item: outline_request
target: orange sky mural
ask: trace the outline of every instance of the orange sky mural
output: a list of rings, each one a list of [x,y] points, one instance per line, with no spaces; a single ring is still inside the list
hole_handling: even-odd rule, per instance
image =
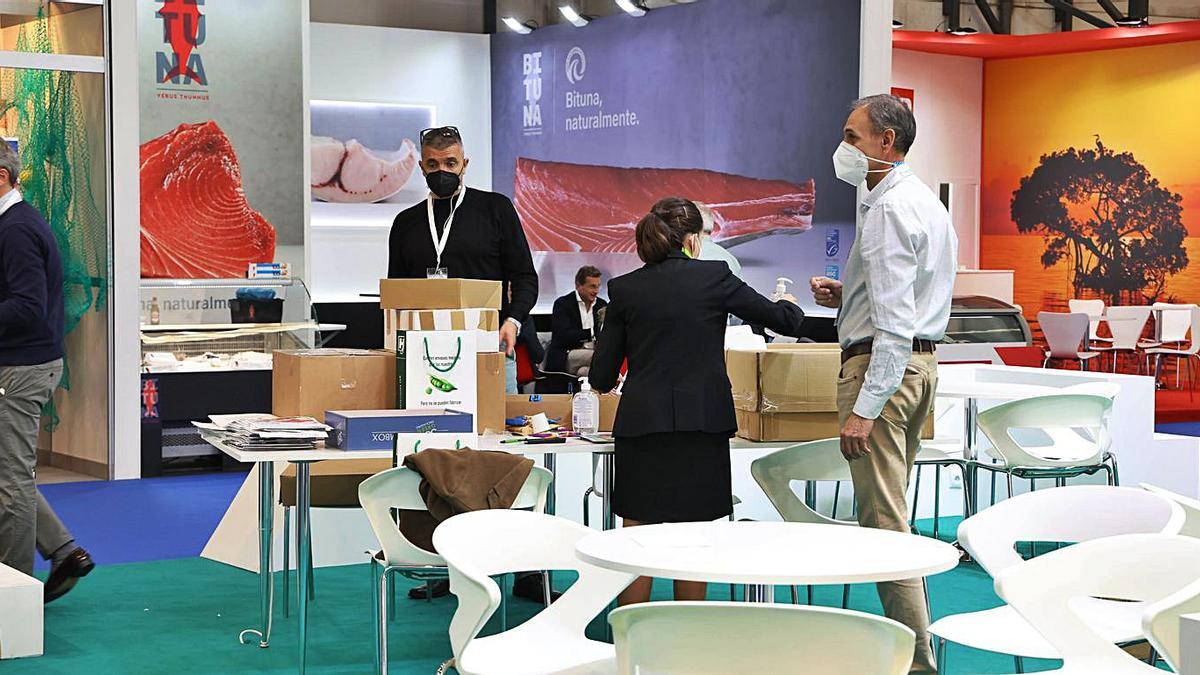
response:
[[[1011,216],[1011,201],[1022,177],[1031,174],[1043,155],[1073,147],[1080,149],[1094,148],[1096,135],[1116,153],[1129,152],[1167,189],[1182,196],[1182,220],[1190,235],[1186,243],[1191,265],[1167,283],[1167,295],[1193,302],[1200,301],[1200,279],[1194,282],[1187,278],[1200,276],[1200,43],[1176,44],[1053,56],[993,60],[985,62],[981,220],[981,263],[984,268],[1016,270],[1016,300],[1030,316],[1042,308],[1059,310],[1072,291],[1066,264],[1044,269],[1039,258],[1046,249],[1039,234],[1019,235]]]

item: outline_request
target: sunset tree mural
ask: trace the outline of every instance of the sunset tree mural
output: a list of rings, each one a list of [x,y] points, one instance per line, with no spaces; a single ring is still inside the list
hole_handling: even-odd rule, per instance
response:
[[[1021,234],[1041,234],[1046,245],[1040,261],[1044,269],[1063,265],[1067,270],[1075,297],[1099,296],[1109,304],[1153,302],[1161,299],[1168,278],[1184,270],[1190,261],[1184,244],[1188,233],[1182,219],[1182,196],[1164,187],[1131,152],[1116,152],[1096,136],[1094,147],[1079,149],[1072,147],[1044,155],[1030,174],[1020,179],[1020,187],[1012,193],[1011,216]]]

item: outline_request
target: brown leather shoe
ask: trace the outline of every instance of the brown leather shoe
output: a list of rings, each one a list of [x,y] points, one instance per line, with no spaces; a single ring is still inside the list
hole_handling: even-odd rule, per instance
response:
[[[63,562],[52,568],[50,575],[44,586],[44,603],[49,603],[67,593],[74,587],[78,580],[91,572],[94,568],[95,564],[90,555],[84,548],[76,547]]]

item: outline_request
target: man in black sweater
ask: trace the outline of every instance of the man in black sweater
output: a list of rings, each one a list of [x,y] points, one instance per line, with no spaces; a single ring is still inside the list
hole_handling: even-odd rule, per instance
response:
[[[500,346],[508,356],[507,390],[516,394],[516,373],[513,353],[520,329],[537,301],[538,279],[527,240],[512,202],[504,195],[465,187],[463,180],[469,161],[464,155],[462,138],[456,127],[441,127],[421,132],[422,169],[431,193],[426,201],[404,210],[395,218],[389,237],[389,278],[464,278],[502,281],[511,291],[511,300],[506,295],[501,311]]]
[[[0,143],[0,563],[32,575],[35,547],[53,564],[43,592],[47,603],[67,592],[95,566],[87,552],[79,547],[35,487],[36,452],[41,408],[51,397],[62,377],[64,348],[63,269],[56,241],[48,224],[34,208],[23,200],[15,185],[21,168],[17,155],[6,143]]]
[[[506,288],[501,311],[500,347],[506,354],[506,392],[514,394],[518,391],[514,352],[518,335],[537,301],[538,279],[527,240],[512,202],[503,195],[466,187],[463,180],[470,159],[465,158],[461,134],[456,127],[448,126],[424,130],[421,134],[421,165],[430,193],[426,201],[404,210],[395,218],[389,237],[389,278],[463,278],[501,281]],[[520,595],[542,597],[541,575],[525,575],[514,584],[515,591]],[[448,582],[431,581],[431,593],[436,597],[448,593]],[[410,589],[410,598],[426,598],[424,586]]]

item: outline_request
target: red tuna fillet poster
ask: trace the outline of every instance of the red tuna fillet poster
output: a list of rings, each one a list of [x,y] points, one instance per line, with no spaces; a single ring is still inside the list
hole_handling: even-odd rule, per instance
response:
[[[140,154],[141,224],[141,273],[143,278],[227,278],[245,276],[248,263],[274,261],[276,230],[247,201],[243,191],[240,165],[229,139],[214,121],[201,124],[185,124],[142,145]]]
[[[137,0],[138,16],[141,234],[141,276],[157,278],[244,278],[251,262],[288,262],[294,276],[303,277],[306,212],[303,53],[305,22],[303,4],[290,0],[197,3],[190,0]],[[198,317],[178,314],[164,320],[194,322]],[[225,298],[207,297],[217,304]]]
[[[770,234],[807,231],[811,228],[815,197],[814,182],[810,179],[799,184],[784,181],[755,179],[703,169],[626,168],[551,162],[518,158],[513,200],[532,248],[539,251],[622,253],[635,251],[634,229],[648,207],[664,194],[686,195],[710,206],[717,218],[712,239],[727,246]]]

